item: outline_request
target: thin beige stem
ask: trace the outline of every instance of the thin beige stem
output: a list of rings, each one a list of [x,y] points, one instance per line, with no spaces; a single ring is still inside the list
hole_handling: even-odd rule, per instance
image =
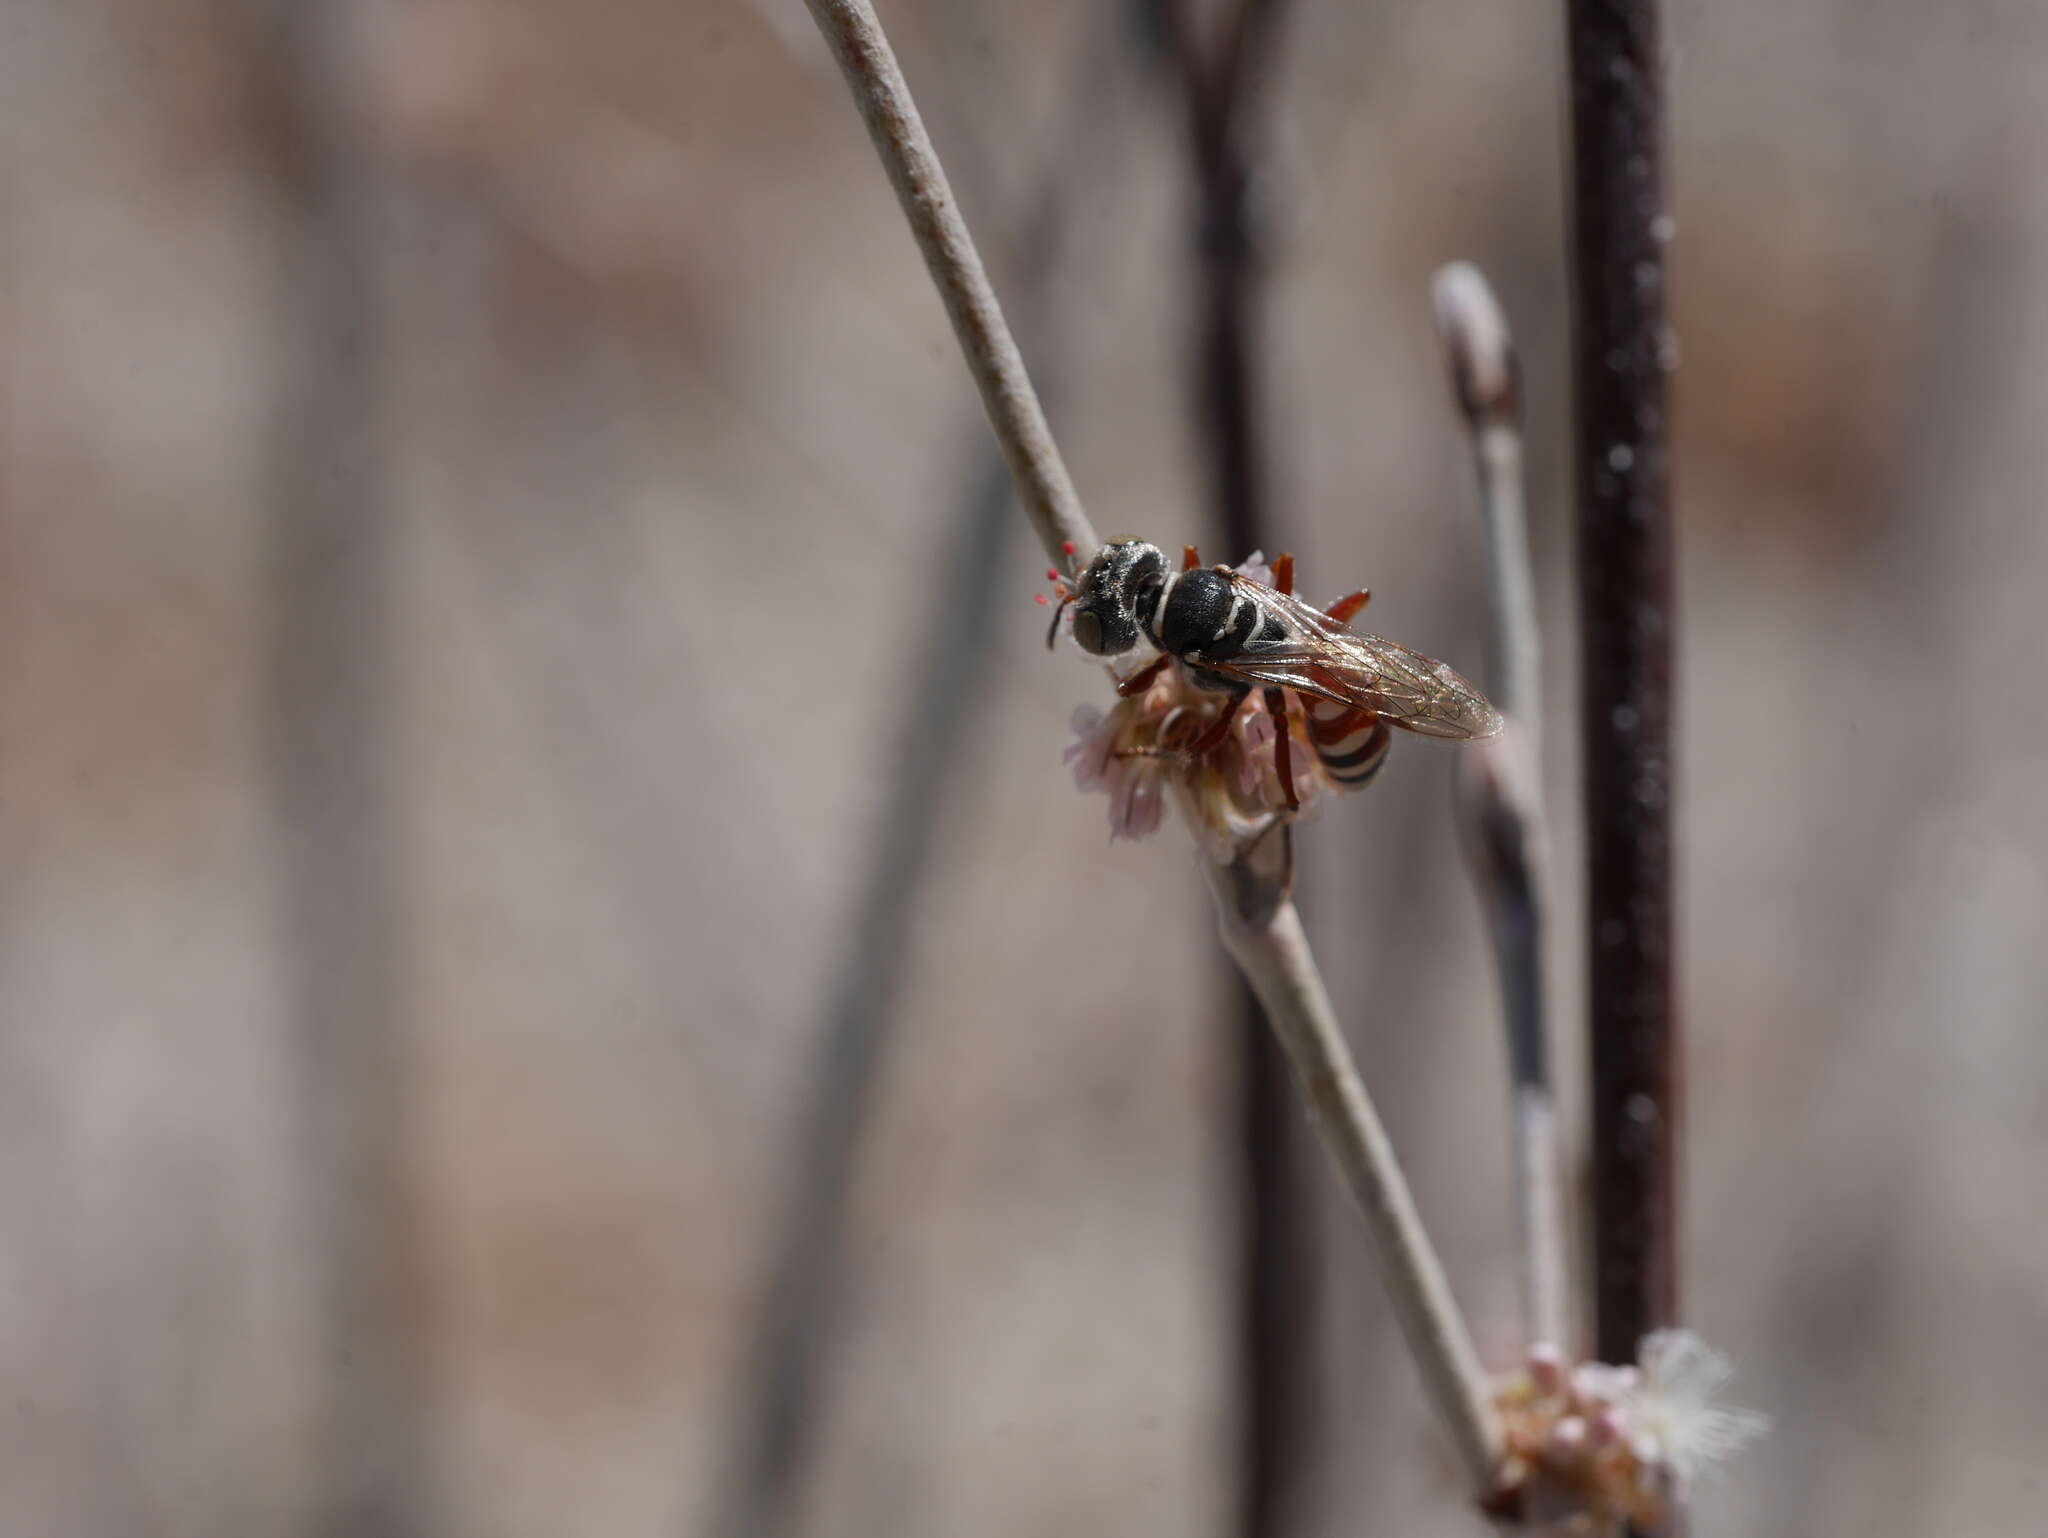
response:
[[[837,59],[940,295],[1032,524],[1050,559],[1063,570],[1088,559],[1101,544],[1080,502],[995,295],[879,19],[866,0],[806,0],[810,10]]]
[[[1456,396],[1470,436],[1475,460],[1488,558],[1489,593],[1494,620],[1490,642],[1494,699],[1504,715],[1524,723],[1524,736],[1534,752],[1539,715],[1541,642],[1528,542],[1522,463],[1522,403],[1518,360],[1505,316],[1483,273],[1469,263],[1457,262],[1440,269],[1433,282],[1434,307]]]
[[[1226,868],[1202,861],[1216,893],[1224,942],[1258,995],[1293,1064],[1323,1140],[1367,1222],[1400,1323],[1479,1496],[1494,1489],[1501,1455],[1501,1434],[1472,1343],[1381,1125],[1348,1054],[1288,893],[1292,875],[1291,848],[1284,825]],[[991,289],[878,20],[866,0],[806,0],[847,78],[943,299],[1033,523],[1055,564],[1065,564],[1066,544],[1085,554],[1099,544],[1072,487]]]
[[[1555,1099],[1547,1087],[1517,1086],[1514,1092],[1515,1188],[1518,1227],[1524,1255],[1521,1278],[1525,1314],[1532,1344],[1550,1344],[1570,1355],[1572,1351],[1565,1242],[1566,1222],[1561,1177],[1563,1158]]]
[[[1365,1222],[1394,1311],[1437,1410],[1449,1430],[1475,1495],[1493,1489],[1501,1460],[1501,1432],[1474,1346],[1383,1126],[1348,1050],[1292,901],[1260,903],[1254,895],[1264,884],[1246,880],[1237,869],[1206,862],[1224,944],[1250,982],[1290,1060],[1319,1135]]]
[[[1506,318],[1482,274],[1467,263],[1442,268],[1433,284],[1436,312],[1456,395],[1469,433],[1487,548],[1491,614],[1491,685],[1508,726],[1501,737],[1474,746],[1463,767],[1460,799],[1475,882],[1489,913],[1497,959],[1512,1080],[1511,1119],[1523,1310],[1529,1341],[1571,1350],[1562,1152],[1547,1040],[1543,953],[1549,854],[1540,772],[1540,639],[1527,531],[1518,364]]]

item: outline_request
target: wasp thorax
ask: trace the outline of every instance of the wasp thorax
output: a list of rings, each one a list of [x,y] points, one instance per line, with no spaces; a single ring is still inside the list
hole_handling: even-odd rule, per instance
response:
[[[1078,583],[1073,606],[1073,635],[1077,644],[1093,655],[1115,656],[1133,649],[1142,638],[1141,608],[1148,598],[1155,600],[1168,571],[1165,557],[1157,547],[1132,539],[1106,545],[1091,562]]]

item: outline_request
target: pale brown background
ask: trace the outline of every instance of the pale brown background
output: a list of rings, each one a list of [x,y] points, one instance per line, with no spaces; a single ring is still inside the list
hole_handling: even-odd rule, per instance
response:
[[[325,42],[232,0],[11,0],[0,48],[8,179],[0,341],[7,357],[0,627],[0,1533],[88,1538],[409,1532],[497,1538],[690,1534],[708,1514],[820,1023],[841,969],[949,543],[988,451],[958,358],[841,88],[795,0],[333,6]],[[1684,593],[1683,898],[1690,1047],[1690,1312],[1781,1429],[1706,1494],[1699,1532],[1858,1537],[2036,1532],[2047,1504],[2048,694],[2040,583],[2048,573],[2048,13],[2035,5],[1681,0],[1672,10]],[[847,1264],[800,1531],[907,1538],[1223,1533],[1231,1490],[1234,1176],[1220,973],[1181,839],[1114,848],[1057,763],[1068,714],[1101,680],[1039,646],[1038,555],[1013,528],[909,966],[853,1189]],[[1280,518],[1315,593],[1370,583],[1375,627],[1473,668],[1481,657],[1479,547],[1424,303],[1432,268],[1465,255],[1493,273],[1521,331],[1531,395],[1558,836],[1573,848],[1564,516],[1560,24],[1551,5],[1298,3],[1275,97],[1271,369]],[[1187,400],[1187,183],[1177,107],[1082,1],[894,0],[885,7],[1100,524],[1174,542],[1203,533]],[[1492,972],[1450,835],[1448,750],[1405,744],[1374,793],[1332,810],[1306,839],[1308,920],[1458,1288],[1493,1359],[1514,1347]],[[1329,1269],[1315,1330],[1330,1417],[1301,1533],[1472,1533],[1352,1227],[1324,1181]],[[1017,244],[1052,166],[1065,236],[1042,271]],[[1571,923],[1556,938],[1567,1003],[1580,993]]]

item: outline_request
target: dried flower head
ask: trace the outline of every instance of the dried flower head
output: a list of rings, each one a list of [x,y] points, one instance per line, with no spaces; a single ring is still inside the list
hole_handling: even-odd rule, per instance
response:
[[[1620,1521],[1650,1532],[1662,1527],[1689,1487],[1708,1467],[1731,1456],[1769,1427],[1766,1417],[1713,1402],[1733,1371],[1727,1359],[1688,1330],[1663,1330],[1645,1337],[1639,1348],[1639,1368],[1587,1363],[1567,1369],[1560,1354],[1546,1347],[1532,1352],[1526,1367],[1501,1379],[1494,1395],[1506,1435],[1508,1457],[1504,1481],[1493,1505],[1530,1530],[1560,1535],[1607,1535]]]
[[[1284,695],[1284,726],[1270,711],[1261,691],[1253,691],[1239,707],[1221,741],[1198,756],[1189,752],[1222,715],[1228,696],[1194,687],[1181,667],[1168,665],[1142,693],[1119,699],[1108,711],[1084,705],[1071,718],[1076,739],[1063,754],[1079,789],[1108,795],[1111,838],[1141,838],[1160,828],[1164,801],[1171,797],[1208,857],[1225,864],[1274,825],[1287,805],[1279,774],[1277,748],[1280,729],[1291,737],[1290,762],[1301,816],[1311,815],[1326,785],[1299,706]],[[1271,571],[1256,554],[1236,570],[1270,586]]]

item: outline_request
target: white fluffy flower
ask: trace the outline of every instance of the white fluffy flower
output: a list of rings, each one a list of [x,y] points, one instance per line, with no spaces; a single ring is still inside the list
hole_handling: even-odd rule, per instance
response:
[[[1683,1487],[1710,1466],[1726,1460],[1768,1430],[1768,1418],[1756,1412],[1720,1406],[1714,1401],[1733,1375],[1732,1362],[1687,1329],[1669,1329],[1651,1333],[1639,1345],[1640,1380],[1621,1395],[1622,1424],[1637,1459],[1669,1469]]]
[[[1639,1367],[1583,1363],[1566,1370],[1554,1349],[1538,1348],[1525,1368],[1502,1379],[1495,1394],[1509,1449],[1502,1487],[1488,1504],[1497,1516],[1520,1523],[1521,1530],[1574,1538],[1603,1538],[1621,1521],[1650,1531],[1661,1527],[1690,1484],[1708,1467],[1729,1457],[1768,1428],[1765,1417],[1715,1402],[1733,1372],[1728,1360],[1687,1330],[1662,1330],[1647,1336],[1638,1346]]]

